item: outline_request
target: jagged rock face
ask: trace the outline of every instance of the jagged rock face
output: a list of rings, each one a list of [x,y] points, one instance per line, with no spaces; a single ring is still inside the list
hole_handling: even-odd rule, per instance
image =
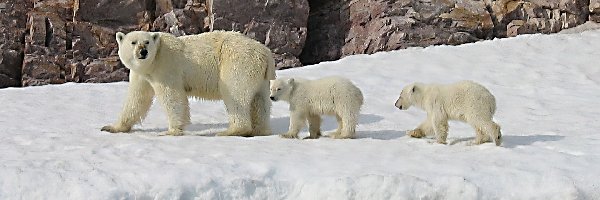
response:
[[[31,4],[22,0],[0,0],[0,88],[21,86],[21,68],[23,60],[24,41],[24,37],[26,29],[25,25],[27,20],[27,11],[31,9]]]
[[[335,60],[348,55],[359,54],[368,54],[411,47],[443,44],[456,45],[487,39],[533,33],[552,33],[582,24],[588,20],[600,22],[600,0],[365,0],[145,0],[124,0],[118,1],[96,0],[0,0],[0,87],[40,85],[70,82],[108,82],[128,80],[128,71],[119,60],[114,36],[117,31],[127,32],[137,30],[168,32],[178,36],[195,34],[215,30],[232,30],[239,31],[265,44],[273,51],[278,69],[296,67],[328,60]]]
[[[310,64],[328,60],[335,60],[347,55],[360,54],[368,54],[380,51],[386,51],[417,46],[425,46],[442,44],[457,45],[470,42],[497,37],[508,37],[520,34],[537,33],[554,33],[566,28],[570,28],[586,22],[589,14],[588,8],[590,0],[487,0],[483,1],[463,0],[350,0],[332,1],[310,0],[311,13],[309,19],[308,36],[304,51],[301,56],[301,62]],[[589,9],[593,10],[590,4]]]
[[[588,10],[589,0],[532,0],[528,1],[518,0],[501,0],[491,2],[490,5],[496,26],[495,31],[495,36],[501,37],[514,36],[521,34],[540,33],[554,33],[567,28],[571,28],[584,23],[588,20],[589,12]]]

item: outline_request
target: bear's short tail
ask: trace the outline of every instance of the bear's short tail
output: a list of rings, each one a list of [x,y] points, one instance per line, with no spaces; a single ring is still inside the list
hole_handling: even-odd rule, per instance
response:
[[[267,57],[267,66],[265,74],[265,80],[272,80],[276,79],[275,67],[275,63],[274,59],[272,55],[268,56]],[[269,51],[270,53],[270,50]]]

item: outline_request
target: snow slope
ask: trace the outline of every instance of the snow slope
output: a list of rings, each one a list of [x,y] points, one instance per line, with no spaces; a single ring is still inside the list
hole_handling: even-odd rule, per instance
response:
[[[273,136],[249,138],[231,137],[214,137],[215,132],[226,129],[227,119],[223,104],[219,102],[191,101],[192,122],[182,137],[156,136],[167,127],[166,117],[160,106],[155,104],[143,124],[136,126],[133,134],[111,134],[99,131],[100,127],[115,121],[124,100],[127,83],[97,84],[70,84],[0,90],[0,199],[562,199],[600,199],[600,30],[573,34],[529,35],[457,46],[441,46],[353,56],[340,60],[297,69],[278,71],[279,76],[296,76],[310,78],[338,75],[350,78],[363,90],[365,101],[358,129],[358,140],[333,140],[325,137],[318,140],[289,140]],[[488,87],[497,98],[498,108],[496,119],[503,128],[504,146],[498,147],[491,144],[468,146],[466,142],[474,137],[474,132],[467,124],[450,123],[449,145],[434,144],[431,139],[416,139],[405,136],[405,131],[416,127],[426,114],[414,108],[407,111],[399,111],[393,105],[402,87],[413,81],[448,83],[462,79],[472,79]],[[289,112],[285,103],[275,102],[272,114],[273,130],[278,134],[287,131]],[[336,128],[335,119],[326,118],[323,129],[332,130]]]

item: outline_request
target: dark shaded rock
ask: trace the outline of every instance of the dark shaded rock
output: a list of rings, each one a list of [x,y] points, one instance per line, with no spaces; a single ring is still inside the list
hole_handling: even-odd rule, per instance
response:
[[[26,30],[27,12],[32,9],[32,4],[30,2],[21,0],[0,0],[0,88],[21,86],[21,74],[24,52],[24,37]]]
[[[150,30],[150,26],[154,15],[153,11],[155,8],[154,0],[123,0],[117,1],[95,0],[74,0],[74,22],[88,22],[98,26],[107,27],[120,30]]]

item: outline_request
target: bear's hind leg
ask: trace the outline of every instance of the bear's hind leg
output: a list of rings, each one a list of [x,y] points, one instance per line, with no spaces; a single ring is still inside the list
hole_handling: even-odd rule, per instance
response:
[[[269,82],[265,81],[266,85],[266,89],[259,91],[255,96],[252,102],[251,107],[252,129],[253,127],[252,136],[265,136],[271,134],[270,123],[270,118],[271,102],[269,98],[268,90]]]
[[[329,132],[328,133],[329,137],[332,138],[338,137],[340,136],[343,125],[343,123],[342,118],[338,115],[336,114],[335,116],[337,121],[338,127],[335,131]]]
[[[484,129],[483,131],[481,127],[478,127],[474,126],[474,128],[476,132],[476,136],[472,143],[473,144],[477,145],[485,143],[490,141],[490,139],[488,135],[486,135]]]
[[[494,141],[497,146],[498,146],[502,143],[502,139],[501,135],[500,128],[496,123],[490,120],[489,121],[479,122],[475,122],[473,126],[474,126],[477,132],[477,135],[474,144],[481,144],[486,142],[490,142]]]
[[[358,120],[358,113],[341,113],[338,115],[342,116],[342,121],[341,134],[336,137],[334,136],[335,139],[350,139],[355,138],[355,130]]]
[[[250,110],[251,106],[251,100],[248,96],[232,94],[225,94],[223,99],[229,118],[229,126],[227,130],[223,132],[217,133],[217,136],[242,136],[247,137],[252,136],[252,123]]]

